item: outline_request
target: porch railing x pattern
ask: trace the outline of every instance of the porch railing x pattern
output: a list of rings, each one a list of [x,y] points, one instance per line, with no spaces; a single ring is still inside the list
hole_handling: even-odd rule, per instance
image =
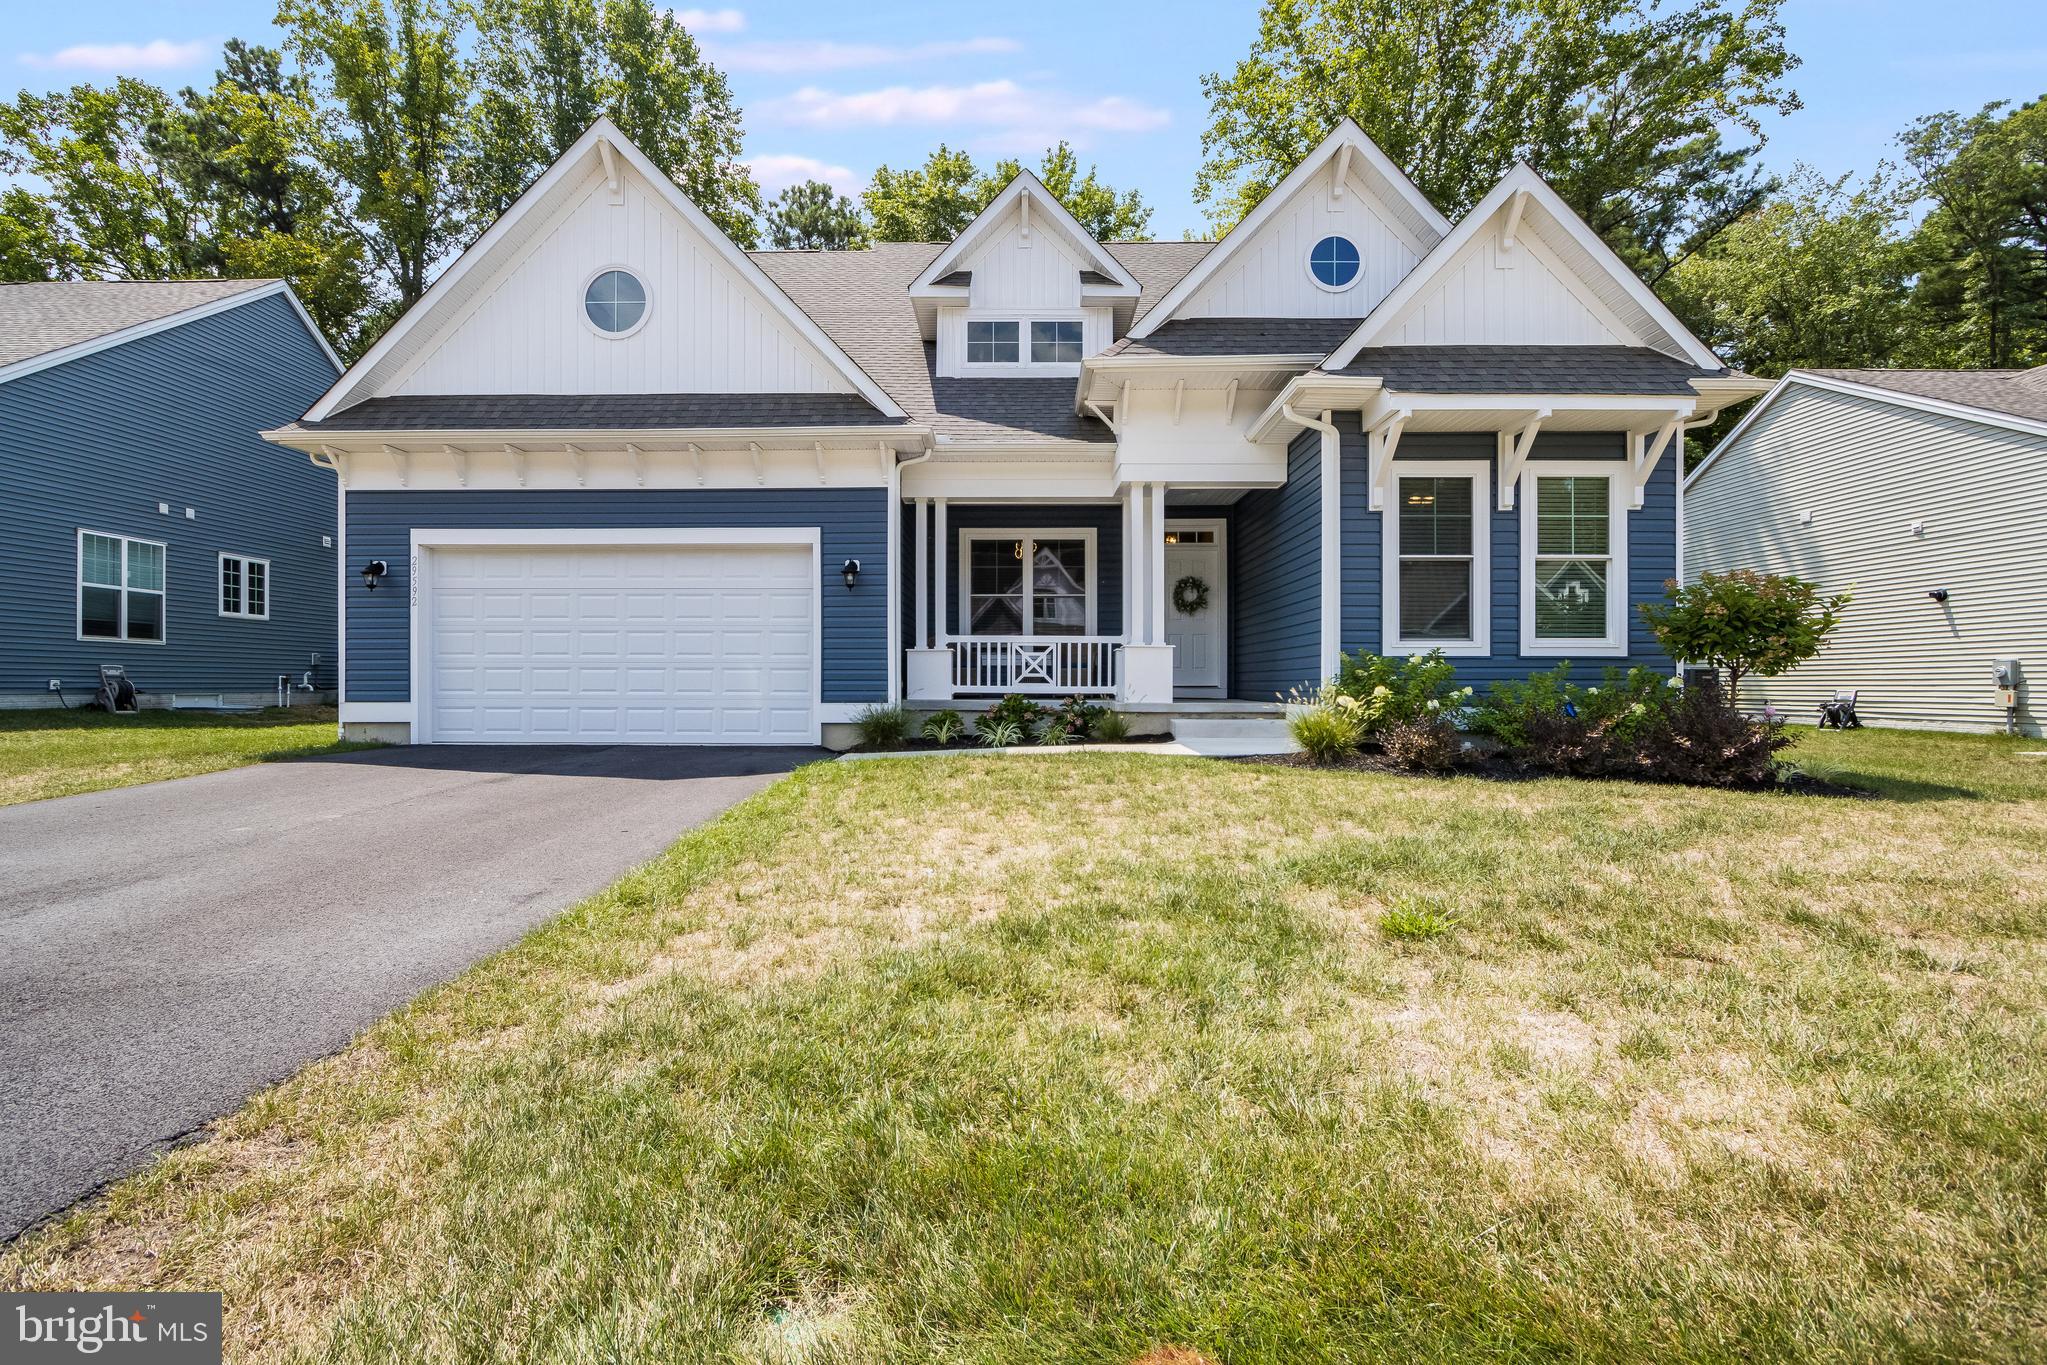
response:
[[[1060,695],[1117,693],[1122,640],[1114,637],[965,637],[948,640],[952,657],[952,683],[955,691]]]

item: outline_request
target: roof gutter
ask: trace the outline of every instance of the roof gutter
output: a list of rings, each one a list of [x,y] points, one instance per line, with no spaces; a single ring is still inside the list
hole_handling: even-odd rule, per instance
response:
[[[290,426],[259,432],[264,441],[314,453],[323,448],[378,450],[388,445],[429,444],[436,448],[471,445],[495,449],[506,444],[569,444],[605,450],[629,445],[756,443],[766,446],[779,441],[808,446],[819,442],[886,443],[898,448],[907,440],[911,449],[929,451],[934,442],[931,428],[919,425],[878,424],[857,426],[685,428],[675,427],[636,429],[608,428],[457,429],[425,428],[332,430]]]

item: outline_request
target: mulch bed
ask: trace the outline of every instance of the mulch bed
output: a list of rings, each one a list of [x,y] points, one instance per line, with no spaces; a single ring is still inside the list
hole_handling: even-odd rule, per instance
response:
[[[945,744],[922,738],[906,740],[902,744],[885,748],[867,745],[857,745],[846,751],[852,753],[889,752],[896,753],[952,751],[972,751],[984,748],[977,740],[970,737]],[[1078,749],[1112,744],[1117,745],[1167,743],[1173,741],[1170,734],[1144,734],[1113,741],[1098,739],[1072,741],[1064,745],[1044,746],[1031,742],[1012,747],[1038,747]]]
[[[1232,757],[1220,761],[1261,764],[1329,771],[1349,771],[1413,777],[1446,779],[1464,777],[1500,782],[1524,782],[1569,776],[1523,767],[1497,755],[1479,756],[1447,772],[1429,772],[1405,767],[1379,752],[1359,750],[1336,762],[1318,763],[1304,752],[1279,755]],[[1613,774],[1596,780],[1630,781],[1645,785],[1690,787],[1694,789],[1757,792],[1781,792],[1795,795],[1858,799],[1880,799],[1876,792],[1819,778],[1797,770],[1787,770],[1777,781],[1763,784],[1737,784],[1719,787],[1667,782],[1660,779]]]

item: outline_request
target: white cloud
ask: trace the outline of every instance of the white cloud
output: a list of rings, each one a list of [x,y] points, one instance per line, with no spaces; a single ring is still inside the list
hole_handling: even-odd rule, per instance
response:
[[[217,45],[217,40],[203,39],[182,42],[157,39],[146,43],[78,44],[48,55],[24,53],[18,58],[22,64],[38,69],[91,71],[124,74],[148,70],[174,70],[190,67],[204,60]]]
[[[1028,87],[1007,79],[958,86],[895,86],[866,92],[838,93],[810,86],[758,106],[762,116],[788,123],[822,128],[928,126],[978,130],[987,145],[1043,145],[1063,138],[1084,147],[1095,133],[1145,133],[1168,126],[1168,111],[1117,95],[1083,101],[1052,87]]]
[[[1015,53],[1022,45],[1012,38],[990,36],[899,45],[836,42],[831,40],[769,41],[732,45],[707,45],[707,52],[718,65],[730,70],[783,75],[952,59],[961,57]]]
[[[693,34],[720,33],[736,33],[745,30],[746,20],[743,12],[732,7],[713,10],[691,8],[670,11],[676,21]]]
[[[841,194],[854,197],[864,184],[850,168],[797,154],[765,154],[749,158],[745,162],[766,194],[772,195],[789,186],[810,180],[818,180],[830,185]]]

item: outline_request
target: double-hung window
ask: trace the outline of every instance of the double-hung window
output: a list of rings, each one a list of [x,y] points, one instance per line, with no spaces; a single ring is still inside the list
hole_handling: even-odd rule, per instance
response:
[[[1617,467],[1543,462],[1524,470],[1520,500],[1522,507],[1522,653],[1530,655],[1618,655],[1626,653],[1626,586],[1624,484]]]
[[[1482,463],[1397,461],[1383,519],[1386,653],[1402,653],[1438,649],[1449,655],[1489,654],[1487,467]]]
[[[960,632],[969,636],[1077,636],[1093,634],[1095,619],[1096,538],[1090,529],[1032,531],[962,531],[961,536],[961,575],[966,587],[960,603]]]
[[[267,619],[269,610],[269,560],[222,553],[219,558],[219,612],[220,616],[252,619]]]
[[[160,643],[165,639],[166,549],[163,543],[83,530],[78,534],[78,634],[81,639]]]
[[[971,364],[1014,364],[1020,360],[1019,323],[1014,320],[980,321],[969,320],[967,324],[967,362]]]

